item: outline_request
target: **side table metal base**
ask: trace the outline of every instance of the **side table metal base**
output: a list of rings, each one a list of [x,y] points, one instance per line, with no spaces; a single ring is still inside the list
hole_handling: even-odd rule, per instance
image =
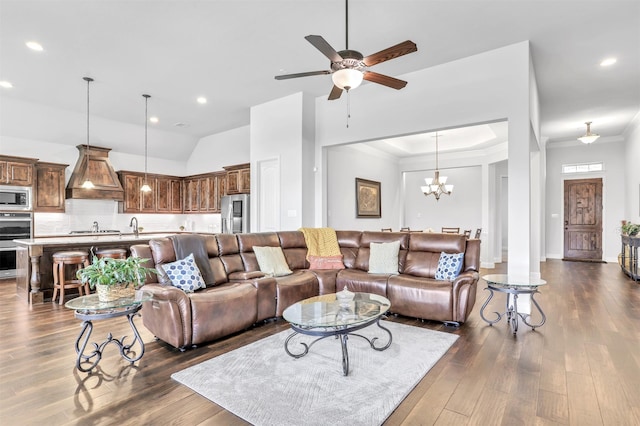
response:
[[[77,355],[76,365],[77,369],[83,372],[90,372],[100,361],[105,348],[109,343],[114,343],[119,349],[122,358],[132,363],[141,359],[144,353],[144,343],[133,321],[134,316],[140,316],[137,312],[141,309],[142,305],[135,305],[124,310],[117,310],[110,312],[94,313],[77,311],[75,317],[83,320],[81,331],[75,343],[75,348]],[[99,344],[93,343],[93,351],[87,354],[84,353],[93,329],[93,320],[103,319],[116,317],[126,315],[131,328],[134,334],[134,340],[129,344],[125,344],[126,335],[119,339],[113,337],[112,333],[108,333],[106,340]],[[137,344],[139,347],[139,353],[131,349]],[[87,363],[91,364],[86,368],[82,365]],[[132,352],[135,356],[131,356]]]
[[[522,318],[523,323],[530,327],[535,331],[535,328],[542,326],[546,321],[546,317],[533,295],[540,292],[536,289],[524,289],[520,288],[516,289],[512,288],[500,288],[488,286],[484,290],[489,290],[490,294],[482,306],[480,312],[481,318],[491,326],[501,320],[505,316],[508,323],[509,324],[514,335],[518,332],[518,317]],[[506,306],[506,310],[501,314],[497,312],[492,312],[496,315],[496,319],[492,320],[487,319],[484,314],[484,311],[490,300],[493,298],[494,290],[505,293],[513,296],[513,305],[509,307],[509,296],[507,296]],[[533,304],[541,315],[541,321],[537,324],[531,324],[528,319],[530,315],[517,312],[517,299],[520,294],[529,294]]]

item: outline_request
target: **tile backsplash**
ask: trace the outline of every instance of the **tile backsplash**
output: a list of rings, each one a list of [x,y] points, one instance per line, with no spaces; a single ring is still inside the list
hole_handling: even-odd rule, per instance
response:
[[[65,213],[34,213],[34,237],[54,235],[63,235],[68,234],[72,231],[85,230],[90,230],[94,221],[98,222],[100,230],[118,230],[123,233],[130,233],[133,229],[129,226],[132,216],[137,218],[139,227],[144,232],[165,232],[180,231],[179,226],[184,226],[186,231],[220,233],[221,221],[221,216],[217,214],[130,214],[118,213],[118,202],[110,200],[95,200],[71,199],[66,200]]]

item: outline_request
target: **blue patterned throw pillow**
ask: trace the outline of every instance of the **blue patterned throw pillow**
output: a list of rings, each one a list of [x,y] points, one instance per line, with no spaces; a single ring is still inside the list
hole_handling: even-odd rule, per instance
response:
[[[464,257],[464,253],[453,253],[449,254],[444,252],[441,252],[436,273],[435,274],[435,278],[439,280],[444,280],[453,281],[459,274],[462,268],[463,261]]]
[[[186,293],[191,293],[201,288],[207,288],[200,271],[195,262],[193,254],[189,254],[186,258],[170,263],[160,265],[164,270],[171,281],[172,285],[181,289]]]

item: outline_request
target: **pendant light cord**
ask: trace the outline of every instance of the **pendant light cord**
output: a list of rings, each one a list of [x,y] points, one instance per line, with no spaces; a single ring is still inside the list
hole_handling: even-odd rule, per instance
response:
[[[89,168],[89,164],[91,152],[90,151],[90,118],[89,120],[90,114],[90,83],[95,79],[88,77],[82,77],[87,83],[87,138],[86,136],[87,142],[86,162],[84,178],[85,176],[85,182],[91,182],[88,176]]]
[[[144,184],[147,184],[147,161],[148,154],[147,156],[148,139],[147,135],[148,129],[147,131],[148,125],[148,100],[150,96],[151,95],[145,94],[143,94],[143,97],[145,97],[145,146],[144,150],[145,162],[145,171]]]

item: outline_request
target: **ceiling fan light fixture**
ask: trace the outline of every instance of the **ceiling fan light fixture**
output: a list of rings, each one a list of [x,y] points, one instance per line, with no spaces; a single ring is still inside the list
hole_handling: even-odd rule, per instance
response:
[[[334,72],[332,75],[332,79],[335,86],[341,89],[348,91],[359,87],[363,80],[363,74],[361,71],[354,69],[344,68]]]
[[[592,133],[590,129],[591,121],[587,122],[584,123],[587,125],[587,129],[586,134],[578,138],[582,143],[586,144],[590,144],[596,141],[600,136],[599,134],[593,133]]]

